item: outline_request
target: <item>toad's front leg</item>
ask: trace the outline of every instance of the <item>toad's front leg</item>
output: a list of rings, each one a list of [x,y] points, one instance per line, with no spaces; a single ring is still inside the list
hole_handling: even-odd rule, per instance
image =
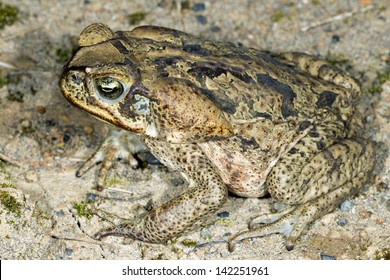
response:
[[[129,163],[135,169],[138,165],[138,161],[134,157],[135,154],[146,150],[146,148],[137,135],[124,130],[120,130],[113,128],[111,128],[108,134],[94,154],[79,168],[76,174],[77,177],[81,177],[93,166],[98,163],[102,163],[98,173],[98,178],[96,188],[97,190],[102,191],[105,183],[108,172],[116,159],[122,159]]]
[[[227,189],[220,177],[214,170],[212,165],[196,144],[181,144],[155,143],[148,145],[151,149],[153,154],[164,164],[170,167],[183,172],[189,183],[189,189],[180,196],[153,210],[144,217],[125,222],[115,227],[103,230],[96,235],[97,240],[109,235],[123,236],[144,241],[154,243],[163,243],[199,225],[209,216],[220,208],[227,198]]]

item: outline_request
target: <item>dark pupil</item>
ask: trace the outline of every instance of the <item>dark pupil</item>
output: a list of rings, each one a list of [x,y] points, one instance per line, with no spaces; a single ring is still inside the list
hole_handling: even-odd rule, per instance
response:
[[[114,100],[121,96],[121,95],[124,91],[123,86],[118,80],[108,77],[103,77],[105,78],[97,78],[95,81],[98,92],[105,98],[112,100]]]

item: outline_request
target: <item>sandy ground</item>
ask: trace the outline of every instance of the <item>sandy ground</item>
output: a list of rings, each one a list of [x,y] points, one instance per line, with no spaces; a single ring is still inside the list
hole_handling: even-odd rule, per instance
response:
[[[19,8],[19,19],[15,23],[0,30],[0,72],[9,82],[0,88],[0,156],[3,160],[0,164],[0,259],[322,259],[367,259],[390,258],[390,193],[389,188],[390,80],[372,90],[378,81],[377,73],[389,71],[390,49],[390,1],[308,1],[247,1],[243,0],[219,1],[103,1],[43,1],[18,0],[4,2],[12,3]],[[246,199],[231,197],[224,207],[203,227],[165,245],[150,244],[111,236],[99,242],[90,237],[98,230],[122,218],[131,218],[148,206],[166,201],[186,189],[179,174],[157,165],[150,165],[132,171],[126,163],[119,162],[110,173],[109,186],[126,192],[107,190],[100,193],[94,191],[98,166],[81,178],[75,178],[75,171],[87,157],[92,154],[106,133],[107,127],[71,106],[62,96],[57,85],[62,66],[72,47],[72,43],[84,27],[93,22],[106,22],[113,30],[128,30],[141,23],[171,27],[212,39],[232,41],[246,46],[277,51],[296,50],[319,55],[338,62],[362,82],[366,92],[360,105],[368,126],[365,136],[375,142],[377,150],[376,165],[371,179],[357,195],[344,203],[343,207],[315,222],[297,244],[293,251],[286,251],[283,236],[275,235],[246,241],[238,245],[233,253],[227,252],[226,241],[229,235],[245,228],[249,217],[270,210],[270,199]],[[134,13],[143,12],[145,17],[134,24]],[[15,68],[10,70],[4,63],[11,65]]]

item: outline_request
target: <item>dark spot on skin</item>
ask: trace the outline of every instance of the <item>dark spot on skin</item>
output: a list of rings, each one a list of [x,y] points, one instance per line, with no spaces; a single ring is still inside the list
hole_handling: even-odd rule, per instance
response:
[[[331,71],[335,71],[335,68],[334,68],[327,64],[323,64],[318,70],[318,76],[321,77],[325,76],[327,74]]]
[[[287,152],[290,154],[295,154],[299,151],[294,147],[292,148]]]
[[[265,52],[261,52],[256,55],[256,56],[262,60],[263,60],[276,66],[286,68],[286,64],[284,64],[274,58],[270,55]]]
[[[204,137],[204,140],[207,141],[218,141],[223,140],[227,137],[215,136],[208,136]]]
[[[200,83],[204,84],[205,76],[206,76],[212,79],[218,77],[223,74],[231,73],[235,77],[246,83],[254,82],[252,78],[242,69],[237,67],[229,67],[223,64],[216,63],[202,62],[197,62],[192,64],[192,68],[186,72],[190,74],[195,74],[196,78]]]
[[[128,54],[129,52],[129,50],[124,46],[120,40],[114,40],[110,42],[120,53],[124,54]]]
[[[313,130],[312,129],[309,133],[309,136],[315,138],[319,137],[319,133],[317,131]]]
[[[183,60],[179,57],[159,57],[153,60],[153,64],[156,64],[156,68],[159,70],[163,70],[168,66],[174,65],[175,64],[181,60]]]
[[[253,138],[247,139],[245,138],[240,135],[236,135],[237,138],[240,139],[241,148],[244,152],[247,151],[248,147],[251,147],[251,149],[258,149],[260,147],[256,140],[252,137]]]
[[[264,118],[270,120],[272,120],[272,115],[268,114],[269,113],[258,112],[254,111],[253,113],[252,111],[252,115],[255,117],[259,117]]]
[[[299,131],[303,131],[308,128],[311,124],[311,122],[309,121],[304,121],[300,123],[299,126]]]
[[[137,117],[137,116],[132,109],[132,104],[133,106],[134,101],[132,97],[132,94],[128,93],[126,97],[120,102],[117,104],[119,105],[118,110],[120,112],[121,116],[125,117],[127,119],[133,119]]]
[[[176,38],[180,38],[180,32],[176,30],[172,29],[171,32],[172,35]]]
[[[231,174],[230,178],[231,182],[238,182],[241,176],[241,173],[238,171],[233,171]]]
[[[351,140],[358,143],[362,148],[361,152],[360,152],[359,156],[361,156],[366,153],[366,148],[367,142],[360,138],[356,137],[353,137],[349,139]],[[349,147],[348,150],[349,152]]]
[[[211,55],[211,51],[202,47],[200,44],[184,44],[183,47],[183,51],[196,55],[201,56],[207,56]]]
[[[323,153],[324,158],[328,161],[327,165],[332,167],[327,172],[328,177],[330,177],[333,172],[335,171],[339,172],[342,162],[341,158],[335,158],[332,153],[328,150],[324,150]]]
[[[169,75],[170,74],[166,71],[165,70],[166,67],[171,66],[175,68],[176,68],[176,64],[180,61],[182,61],[182,58],[178,57],[159,57],[153,60],[153,64],[155,64],[156,69],[159,74],[159,78],[168,77]]]
[[[133,61],[127,57],[126,57],[123,62],[123,64],[119,64],[119,65],[123,65],[127,67],[134,81],[134,85],[135,85],[139,86],[141,78],[140,70],[139,69],[135,63],[133,63]]]
[[[316,104],[318,108],[329,107],[331,107],[335,100],[337,96],[337,94],[331,91],[323,91],[319,96],[317,101]]]
[[[316,145],[318,150],[323,150],[326,146],[326,144],[324,142],[320,141],[316,143]]]
[[[242,69],[238,69],[240,68],[234,70],[230,70],[230,73],[237,78],[246,83],[250,83],[254,82],[252,78],[247,74],[243,72],[246,72]]]
[[[206,76],[212,79],[228,72],[228,70],[220,66],[215,65],[211,64],[206,65],[202,65],[198,63],[195,63],[192,68],[187,71],[188,74],[195,74],[197,81],[201,82],[203,85],[204,81],[205,76]]]
[[[199,88],[200,91],[212,101],[221,110],[230,114],[235,114],[237,105],[223,93],[219,92],[215,92],[204,88]]]
[[[128,66],[132,69],[136,68],[135,67],[135,64],[128,58],[126,57],[123,63]]]
[[[296,95],[295,93],[290,86],[280,82],[269,75],[267,74],[257,74],[257,77],[258,83],[262,85],[267,88],[272,89],[278,93],[282,96],[282,104],[281,108],[282,116],[285,118],[297,115],[293,102]]]
[[[223,54],[222,57],[229,58],[236,58],[241,59],[247,61],[251,61],[253,60],[252,57],[249,56],[245,54],[238,52],[233,52],[231,53]],[[236,47],[234,47],[234,49],[239,49]]]

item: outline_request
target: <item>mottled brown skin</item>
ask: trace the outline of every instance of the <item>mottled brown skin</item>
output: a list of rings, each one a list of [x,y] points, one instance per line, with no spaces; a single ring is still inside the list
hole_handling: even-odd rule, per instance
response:
[[[282,233],[287,237],[286,247],[292,249],[296,240],[308,224],[334,209],[344,200],[361,187],[373,165],[373,148],[371,143],[358,135],[361,121],[354,105],[361,91],[355,80],[326,62],[305,54],[297,53],[276,54],[236,46],[230,43],[212,42],[175,30],[150,26],[139,27],[129,32],[112,32],[105,24],[92,24],[80,34],[79,48],[65,68],[59,84],[63,93],[71,103],[101,119],[126,130],[112,134],[102,146],[101,150],[82,167],[78,174],[84,173],[95,161],[102,160],[106,154],[109,160],[105,160],[99,176],[99,185],[103,183],[114,154],[134,161],[133,154],[146,148],[152,152],[163,164],[182,173],[189,183],[189,188],[184,194],[149,212],[146,216],[98,233],[98,239],[110,234],[126,236],[149,242],[164,242],[195,227],[221,207],[226,200],[228,191],[244,197],[261,197],[269,193],[275,202],[283,204],[287,207],[278,213],[261,215],[250,222],[250,230],[235,234],[229,241],[230,250],[238,240],[275,233]],[[124,151],[117,142],[127,136],[132,144]]]

